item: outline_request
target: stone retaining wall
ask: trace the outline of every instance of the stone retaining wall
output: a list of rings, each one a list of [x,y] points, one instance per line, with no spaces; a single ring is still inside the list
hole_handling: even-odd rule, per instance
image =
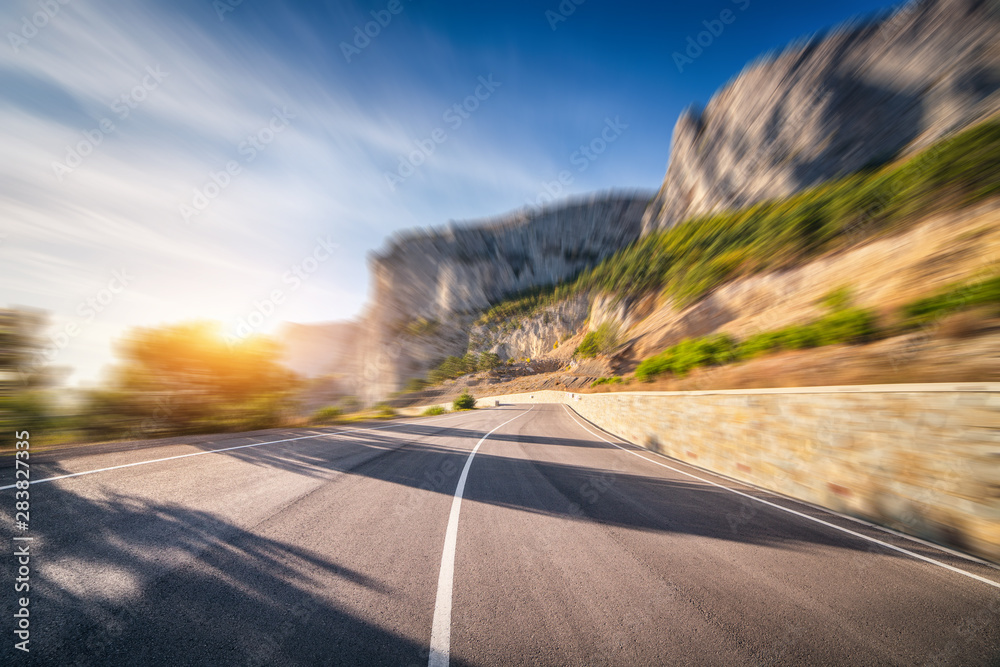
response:
[[[500,403],[565,403],[589,421],[636,444],[669,456],[779,493],[864,518],[1000,562],[1000,383],[971,385],[929,384],[683,392],[624,392],[589,394],[549,391],[480,398],[480,408]]]

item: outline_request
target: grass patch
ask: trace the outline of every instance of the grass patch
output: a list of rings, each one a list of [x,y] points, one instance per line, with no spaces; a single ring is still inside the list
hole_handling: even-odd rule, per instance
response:
[[[427,408],[422,412],[422,416],[436,416],[445,414],[447,412],[445,408],[441,406],[431,406]]]
[[[376,410],[375,419],[391,419],[397,417],[398,413],[394,408],[387,404],[380,404],[376,406]]]
[[[622,380],[621,376],[612,376],[610,377],[602,377],[592,382],[590,385],[591,388],[604,385],[615,385],[622,384],[623,380]]]
[[[618,345],[619,340],[618,327],[608,321],[600,325],[596,330],[587,333],[574,353],[585,358],[593,358],[600,354],[610,354]]]
[[[914,328],[943,317],[957,311],[990,304],[1000,304],[1000,275],[989,279],[973,282],[952,284],[930,296],[913,301],[903,306],[901,310],[905,328]]]
[[[344,415],[344,412],[340,407],[330,406],[319,409],[315,412],[310,419],[311,423],[316,424],[336,423],[342,419]]]
[[[722,365],[753,358],[782,350],[794,350],[842,343],[855,344],[872,340],[880,334],[875,313],[871,309],[849,308],[835,312],[804,325],[796,325],[753,335],[739,342],[726,334],[715,334],[697,338],[687,339],[640,363],[635,372],[636,378],[642,381],[649,381],[659,375],[667,373],[682,377],[695,368]]]

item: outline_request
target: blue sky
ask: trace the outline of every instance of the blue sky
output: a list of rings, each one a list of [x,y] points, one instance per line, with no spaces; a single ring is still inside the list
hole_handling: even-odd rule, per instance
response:
[[[113,344],[129,327],[200,318],[219,319],[227,332],[271,331],[282,321],[322,321],[357,316],[368,293],[366,255],[395,230],[502,214],[538,199],[563,170],[573,175],[565,195],[612,188],[655,190],[664,176],[673,124],[686,105],[702,102],[756,56],[836,23],[888,7],[878,2],[807,3],[752,0],[672,3],[582,2],[560,2],[436,3],[420,0],[273,3],[262,0],[101,1],[14,0],[0,11],[0,256],[4,265],[0,303],[41,308],[53,313],[51,364],[75,367],[72,383],[93,381],[110,358]],[[705,20],[719,33],[680,72],[673,56],[706,29]],[[582,157],[579,148],[599,138],[610,122],[616,128],[602,153]]]

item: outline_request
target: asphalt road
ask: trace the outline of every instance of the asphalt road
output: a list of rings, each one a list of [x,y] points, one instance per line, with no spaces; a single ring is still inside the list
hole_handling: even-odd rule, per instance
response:
[[[30,654],[14,650],[16,558],[0,560],[1,664],[187,665],[430,664],[478,665],[834,665],[1000,665],[1000,569],[748,487],[640,450],[596,429],[562,406],[514,406],[350,429],[275,431],[160,444],[51,452],[31,459],[30,528],[14,542],[14,489],[0,489],[0,535],[6,553],[30,543]],[[10,459],[0,467],[0,487],[14,483]]]

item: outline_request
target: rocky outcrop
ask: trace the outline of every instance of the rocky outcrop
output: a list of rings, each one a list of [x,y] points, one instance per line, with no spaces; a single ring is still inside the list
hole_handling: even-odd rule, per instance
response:
[[[580,329],[587,320],[590,309],[590,300],[587,294],[581,293],[541,309],[537,312],[507,326],[474,325],[470,331],[470,349],[479,352],[487,351],[497,353],[502,359],[539,358],[552,355],[557,346]]]
[[[602,193],[535,210],[525,209],[499,218],[463,223],[451,223],[440,229],[413,231],[394,237],[384,249],[370,256],[372,286],[368,309],[363,317],[360,347],[365,400],[377,400],[401,388],[406,379],[422,375],[445,356],[465,353],[469,342],[469,329],[478,313],[500,300],[534,288],[563,282],[639,238],[642,217],[649,200],[649,194]]]
[[[881,20],[847,26],[752,64],[714,96],[704,109],[691,108],[675,125],[670,159],[664,183],[644,219],[644,232],[671,226],[690,217],[715,210],[740,207],[766,199],[786,196],[806,187],[921,148],[997,111],[1000,105],[1000,5],[972,0],[932,0],[908,5]]]

